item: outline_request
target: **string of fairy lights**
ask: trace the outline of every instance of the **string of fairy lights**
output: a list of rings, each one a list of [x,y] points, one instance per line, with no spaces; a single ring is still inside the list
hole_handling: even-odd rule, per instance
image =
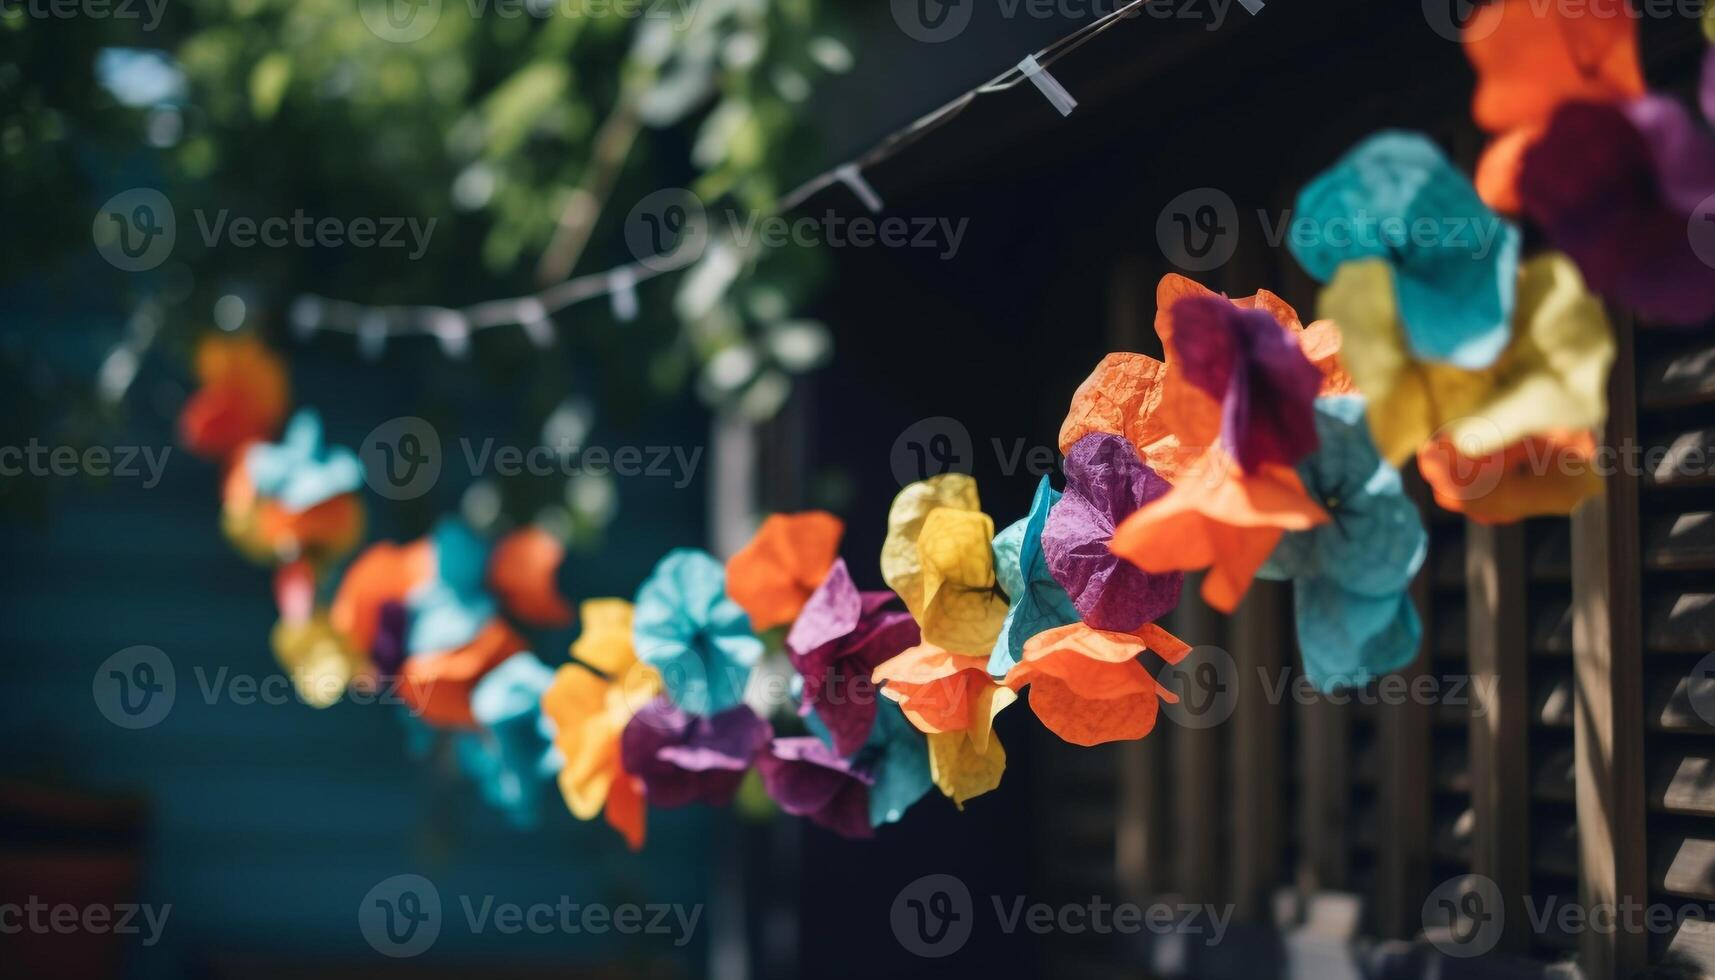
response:
[[[606,297],[614,317],[622,322],[633,320],[638,313],[637,285],[687,267],[701,258],[701,249],[685,247],[685,235],[677,248],[602,271],[573,276],[526,295],[483,301],[460,307],[429,304],[371,305],[307,294],[295,298],[288,314],[295,335],[306,339],[322,331],[355,335],[360,353],[378,358],[391,338],[422,335],[436,340],[446,355],[457,360],[468,354],[472,332],[518,326],[532,342],[543,349],[553,345],[558,331],[552,315],[576,304]],[[1055,62],[1159,0],[1132,0],[1022,60],[984,83],[956,97],[890,135],[864,153],[808,179],[773,202],[774,213],[788,214],[831,187],[844,186],[872,215],[883,210],[882,199],[863,174],[954,119],[979,97],[1010,90],[1028,79],[1063,117],[1071,114],[1078,102],[1048,70]],[[1261,12],[1266,0],[1238,0],[1253,17]]]

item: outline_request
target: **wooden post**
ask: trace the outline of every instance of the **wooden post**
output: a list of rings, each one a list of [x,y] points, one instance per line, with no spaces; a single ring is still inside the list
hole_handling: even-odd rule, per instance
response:
[[[1233,616],[1232,639],[1239,695],[1234,705],[1230,803],[1234,819],[1229,893],[1240,921],[1261,922],[1268,920],[1270,895],[1284,882],[1281,867],[1284,824],[1280,812],[1286,712],[1283,704],[1269,703],[1264,675],[1271,681],[1293,660],[1285,610],[1289,587],[1280,583],[1257,581]]]
[[[1574,607],[1575,793],[1579,848],[1580,899],[1587,908],[1630,900],[1647,903],[1641,595],[1641,539],[1637,474],[1618,472],[1608,477],[1605,498],[1587,500],[1572,516],[1572,558]],[[1645,966],[1649,954],[1647,933],[1621,928],[1608,934],[1586,929],[1580,936],[1580,963],[1586,980],[1622,980]],[[1620,318],[1615,323],[1619,351],[1610,381],[1610,412],[1603,445],[1622,447],[1636,442],[1637,408],[1635,345],[1631,323]]]
[[[1223,853],[1228,812],[1221,805],[1220,780],[1212,776],[1220,771],[1221,741],[1228,726],[1218,725],[1208,728],[1176,727],[1170,745],[1171,779],[1163,785],[1173,787],[1171,804],[1173,808],[1171,845],[1169,852],[1173,890],[1192,902],[1211,902],[1224,900]],[[1198,595],[1202,576],[1192,575],[1186,578],[1182,602],[1170,616],[1175,635],[1197,639],[1195,645],[1218,641],[1222,620]]]
[[[1466,577],[1468,596],[1468,649],[1472,696],[1470,771],[1475,828],[1473,834],[1473,872],[1493,880],[1504,901],[1505,928],[1498,950],[1519,953],[1529,950],[1529,926],[1524,899],[1530,887],[1529,675],[1528,610],[1524,528],[1520,525],[1493,527],[1468,522],[1466,532]]]
[[[1430,749],[1434,707],[1409,697],[1401,704],[1380,706],[1376,725],[1381,759],[1379,816],[1381,821],[1376,918],[1377,928],[1383,935],[1398,938],[1413,937],[1422,927],[1422,902],[1428,893],[1433,789]],[[1416,690],[1415,680],[1428,673],[1433,656],[1433,629],[1432,612],[1433,567],[1430,561],[1421,570],[1411,587],[1412,599],[1425,626],[1423,645],[1414,663],[1401,673],[1410,690]],[[1425,506],[1429,493],[1414,473],[1408,484],[1420,506]]]

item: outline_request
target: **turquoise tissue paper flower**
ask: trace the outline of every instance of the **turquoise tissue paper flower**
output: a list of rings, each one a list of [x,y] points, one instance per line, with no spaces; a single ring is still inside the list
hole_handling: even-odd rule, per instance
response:
[[[1332,520],[1311,530],[1286,533],[1258,576],[1293,581],[1298,638],[1306,674],[1314,686],[1325,693],[1344,687],[1360,686],[1381,675],[1402,668],[1414,659],[1422,636],[1422,625],[1407,590],[1426,558],[1427,538],[1417,506],[1405,494],[1399,472],[1380,458],[1369,433],[1363,398],[1355,396],[1326,396],[1315,404],[1320,449],[1296,467],[1308,493],[1325,507]]]
[[[363,484],[363,471],[357,455],[345,447],[325,445],[320,417],[315,410],[306,408],[297,412],[288,423],[280,443],[252,445],[245,454],[244,465],[255,489],[261,496],[275,500],[292,512],[301,512],[342,494],[354,492]]]
[[[634,643],[639,659],[653,666],[661,675],[669,697],[681,710],[694,715],[710,715],[739,704],[750,672],[764,650],[762,642],[753,634],[747,614],[725,594],[725,567],[705,551],[681,548],[667,553],[635,594],[633,623]]]
[[[553,671],[531,653],[521,651],[496,666],[475,686],[471,700],[472,710],[481,731],[459,736],[458,757],[462,768],[478,785],[485,800],[505,812],[516,825],[528,828],[537,824],[548,785],[560,768],[560,760],[551,743],[551,730],[539,710],[540,697],[552,682]]]
[[[999,533],[993,543],[997,581],[1010,600],[1011,604],[991,653],[988,670],[992,677],[1001,678],[1020,661],[1025,643],[1040,632],[1078,622],[1080,616],[1070,596],[1051,574],[1041,543],[1050,511],[1062,497],[1045,475],[1039,483],[1028,514]]]
[[[865,743],[849,758],[854,770],[861,771],[874,781],[869,788],[869,816],[872,829],[896,821],[933,786],[929,763],[927,739],[904,716],[898,704],[887,698],[878,698],[875,722]],[[819,717],[813,712],[803,717],[807,728],[831,748],[833,744],[831,733]]]
[[[436,564],[434,574],[407,597],[407,605],[411,614],[406,646],[410,653],[434,653],[458,648],[470,642],[497,613],[496,601],[486,590],[485,578],[489,551],[487,543],[459,519],[450,517],[439,520],[430,533]]]
[[[1288,235],[1289,248],[1310,275],[1327,283],[1343,262],[1380,257],[1391,265],[1400,314],[1408,344],[1417,357],[1474,370],[1490,366],[1509,342],[1521,243],[1519,231],[1486,206],[1464,174],[1454,167],[1428,137],[1414,132],[1384,131],[1365,140],[1301,191]]]

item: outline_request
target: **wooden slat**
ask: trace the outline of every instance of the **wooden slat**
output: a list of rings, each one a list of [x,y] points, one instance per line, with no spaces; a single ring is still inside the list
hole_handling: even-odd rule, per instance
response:
[[[1645,473],[1646,484],[1653,488],[1673,488],[1702,486],[1711,482],[1714,472],[1705,462],[1715,457],[1715,428],[1702,428],[1672,435],[1662,446],[1665,450],[1658,463]]]
[[[1702,654],[1715,651],[1715,592],[1669,592],[1651,599],[1648,603],[1644,628],[1646,646],[1653,652]]]
[[[1575,800],[1575,749],[1568,747],[1544,755],[1537,765],[1532,784],[1533,795],[1540,801],[1572,804]]]
[[[1579,835],[1579,898],[1586,908],[1647,901],[1644,811],[1641,622],[1641,548],[1637,481],[1622,470],[1608,477],[1605,496],[1581,504],[1572,518],[1575,709],[1574,725],[1576,816]],[[1609,382],[1610,414],[1602,433],[1606,446],[1634,445],[1637,439],[1635,342],[1632,324],[1623,317],[1616,322],[1617,357]],[[1621,980],[1644,968],[1649,954],[1647,936],[1626,930],[1586,930],[1580,937],[1580,960],[1587,980]]]
[[[1701,339],[1696,346],[1654,358],[1642,369],[1639,393],[1645,408],[1652,410],[1680,407],[1715,399],[1715,344]]]
[[[1685,918],[1679,925],[1667,943],[1668,957],[1683,962],[1692,971],[1702,970],[1702,974],[1687,971],[1686,976],[1710,975],[1715,973],[1715,922],[1702,919]]]
[[[1697,571],[1715,568],[1715,512],[1704,510],[1661,516],[1649,521],[1645,535],[1644,561],[1647,568],[1654,571]]]
[[[1467,523],[1466,540],[1468,654],[1473,699],[1470,732],[1472,801],[1476,824],[1473,836],[1472,869],[1496,882],[1505,903],[1505,921],[1524,922],[1523,896],[1529,892],[1530,823],[1527,757],[1529,730],[1528,606],[1525,585],[1524,529],[1518,526],[1492,527]],[[1497,948],[1510,953],[1527,949],[1525,929],[1507,929]]]
[[[1696,705],[1715,705],[1715,678],[1695,674],[1688,671],[1652,671],[1650,675],[1646,719],[1653,730],[1686,733],[1715,733],[1715,727],[1696,710]]]
[[[1571,654],[1573,646],[1572,639],[1572,615],[1570,598],[1557,596],[1543,599],[1533,605],[1531,612],[1531,643],[1533,652],[1553,654]]]
[[[1703,816],[1715,816],[1715,760],[1706,750],[1697,752],[1680,752],[1659,760],[1654,765],[1651,776],[1649,802],[1653,808],[1667,812]]]
[[[1541,676],[1533,679],[1531,712],[1534,723],[1547,728],[1569,728],[1574,724],[1576,696],[1572,674],[1562,669],[1548,669],[1540,672]]]
[[[1569,581],[1571,576],[1570,529],[1569,522],[1557,519],[1539,528],[1530,541],[1529,567],[1532,580],[1563,582]]]
[[[1678,896],[1706,901],[1715,901],[1715,840],[1681,835],[1670,835],[1653,846],[1654,858],[1652,865],[1653,884],[1658,890]]]

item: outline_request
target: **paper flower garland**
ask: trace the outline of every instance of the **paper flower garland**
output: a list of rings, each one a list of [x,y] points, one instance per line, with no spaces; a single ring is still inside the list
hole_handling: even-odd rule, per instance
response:
[[[1392,270],[1392,287],[1410,348],[1416,357],[1469,369],[1486,368],[1508,343],[1520,246],[1520,234],[1485,205],[1469,182],[1425,135],[1392,130],[1368,138],[1300,192],[1296,209],[1298,216],[1322,231],[1310,241],[1291,238],[1292,253],[1313,277],[1326,283],[1344,263],[1359,260],[1385,261]]]
[[[847,837],[868,837],[902,816],[935,786],[958,807],[1000,785],[1007,759],[994,722],[1024,691],[1034,717],[1064,740],[1082,746],[1148,736],[1174,697],[1145,663],[1182,661],[1189,647],[1156,624],[1179,602],[1183,572],[1207,569],[1201,594],[1216,609],[1234,609],[1255,575],[1291,580],[1304,670],[1320,690],[1363,684],[1412,660],[1422,631],[1407,591],[1424,560],[1425,531],[1394,466],[1414,457],[1439,505],[1485,523],[1567,511],[1603,486],[1592,468],[1616,343],[1593,288],[1653,317],[1683,321],[1715,313],[1715,278],[1686,260],[1686,220],[1715,189],[1715,141],[1679,106],[1644,92],[1630,18],[1537,17],[1527,0],[1504,0],[1479,10],[1466,47],[1478,72],[1477,121],[1496,136],[1474,189],[1423,135],[1387,131],[1361,143],[1302,192],[1298,212],[1324,234],[1291,239],[1295,253],[1324,287],[1320,321],[1303,327],[1294,309],[1269,291],[1231,300],[1176,274],[1158,284],[1155,324],[1165,355],[1108,354],[1077,390],[1059,432],[1066,489],[1043,478],[1024,517],[997,533],[970,477],[952,472],[905,486],[890,505],[879,573],[892,592],[866,592],[838,552],[844,524],[826,512],[771,515],[726,566],[700,550],[671,551],[627,601],[587,600],[570,662],[554,670],[530,652],[522,628],[567,626],[573,615],[553,583],[566,549],[546,528],[521,527],[493,542],[450,520],[411,544],[376,543],[355,557],[338,583],[323,580],[362,535],[361,471],[350,451],[326,445],[314,412],[300,412],[274,440],[288,409],[284,366],[253,337],[214,337],[198,348],[200,383],[179,420],[185,443],[223,464],[223,526],[241,551],[276,568],[274,650],[306,704],[331,705],[347,689],[392,681],[424,731],[448,728],[461,765],[491,802],[528,823],[550,775],[576,818],[602,816],[636,849],[644,842],[648,805],[729,804],[750,777],[784,810]],[[764,716],[743,700],[752,670],[767,655],[796,670],[792,709]],[[1489,207],[1529,217],[1561,249],[1519,261],[1520,234]],[[1715,112],[1715,53],[1700,94],[1705,113]]]
[[[1406,590],[1425,560],[1428,541],[1416,505],[1405,496],[1399,472],[1380,458],[1369,435],[1363,399],[1353,396],[1330,396],[1315,402],[1320,449],[1298,465],[1305,487],[1331,515],[1330,522],[1308,530],[1285,534],[1260,573],[1264,578],[1289,579],[1294,583],[1295,620],[1306,676],[1320,691],[1359,686],[1413,661],[1423,632],[1417,612]]]
[[[725,573],[722,565],[707,553],[693,549],[676,549],[663,558],[636,594],[634,628],[638,657],[660,671],[673,704],[694,715],[710,715],[738,705],[751,669],[763,652],[763,643],[755,637],[744,611],[725,594]]]

